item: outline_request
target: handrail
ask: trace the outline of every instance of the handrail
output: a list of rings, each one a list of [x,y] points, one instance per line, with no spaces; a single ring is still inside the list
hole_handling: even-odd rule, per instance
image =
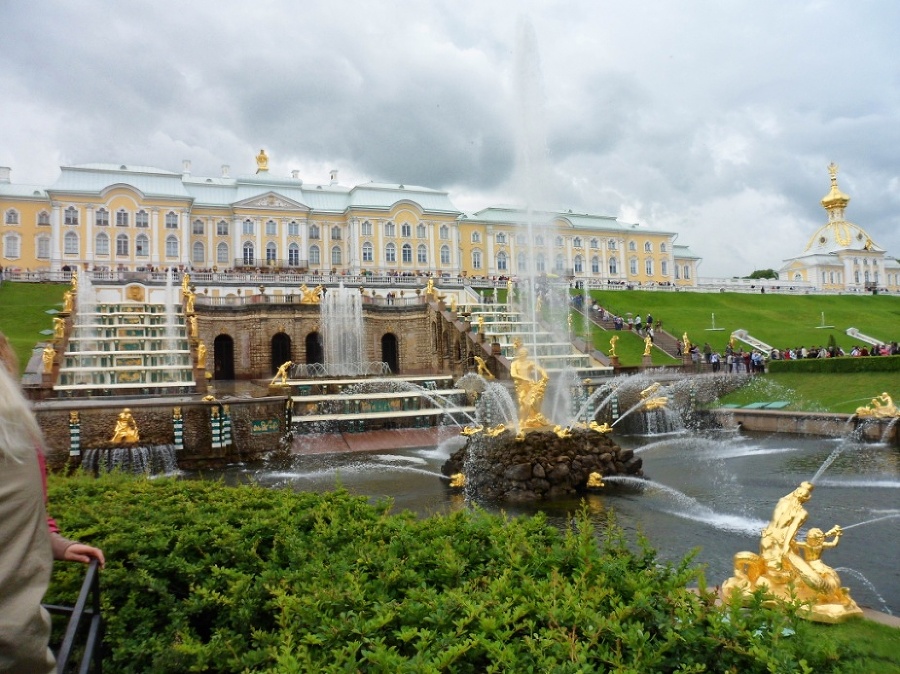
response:
[[[51,605],[43,606],[51,613],[70,616],[65,634],[57,656],[57,674],[66,672],[72,652],[79,634],[83,630],[85,620],[87,620],[87,633],[84,644],[84,650],[78,670],[79,674],[87,674],[91,668],[91,664],[95,665],[94,671],[99,674],[102,670],[101,648],[103,633],[103,624],[100,607],[99,562],[94,558],[89,564],[80,592],[74,607]]]

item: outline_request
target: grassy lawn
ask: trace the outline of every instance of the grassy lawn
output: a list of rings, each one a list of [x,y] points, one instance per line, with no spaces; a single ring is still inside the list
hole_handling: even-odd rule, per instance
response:
[[[654,319],[662,320],[664,330],[678,337],[687,332],[692,342],[700,344],[707,342],[715,349],[723,351],[733,330],[745,329],[753,336],[777,348],[826,345],[831,335],[847,352],[856,342],[844,333],[847,328],[854,327],[866,334],[886,342],[900,340],[900,297],[861,295],[824,296],[816,295],[793,296],[772,294],[760,295],[727,293],[651,292],[652,291],[592,291],[590,295],[611,312],[622,316],[651,313]],[[833,329],[821,328],[823,311],[826,325],[834,325]],[[711,331],[714,314],[716,328],[725,328],[720,331]],[[639,363],[622,359],[623,364],[634,365]]]
[[[865,620],[855,620],[839,625],[830,625],[810,624],[810,628],[817,634],[820,641],[830,645],[841,653],[839,671],[845,674],[900,674],[900,629]]]
[[[47,340],[47,336],[41,334],[41,330],[52,330],[53,326],[52,316],[45,312],[50,309],[61,309],[63,294],[69,286],[65,284],[35,283],[13,283],[7,281],[0,283],[0,331],[6,335],[19,357],[20,367],[23,371],[37,342]]]

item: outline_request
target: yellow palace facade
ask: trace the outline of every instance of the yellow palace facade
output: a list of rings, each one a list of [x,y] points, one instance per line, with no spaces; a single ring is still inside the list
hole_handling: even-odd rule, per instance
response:
[[[161,267],[220,270],[236,269],[317,274],[422,274],[477,277],[517,276],[533,271],[601,283],[695,285],[699,260],[687,247],[674,244],[678,234],[620,222],[614,217],[568,212],[543,212],[530,215],[520,208],[490,207],[469,215],[456,209],[446,191],[407,185],[370,183],[349,187],[338,184],[335,170],[326,184],[306,184],[295,170],[289,178],[270,175],[265,152],[259,152],[256,173],[232,177],[226,165],[218,177],[193,176],[188,160],[180,173],[145,166],[102,164],[63,166],[56,182],[49,186],[15,184],[9,168],[0,166],[0,266],[8,269],[57,271],[72,268],[131,271]]]

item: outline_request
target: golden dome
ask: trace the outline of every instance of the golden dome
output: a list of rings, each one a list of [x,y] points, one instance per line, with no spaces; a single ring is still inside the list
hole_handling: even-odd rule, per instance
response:
[[[838,167],[833,161],[828,167],[831,183],[831,187],[829,192],[821,201],[823,207],[829,210],[837,208],[844,208],[850,202],[850,197],[844,193],[838,188],[837,181],[837,175]]]

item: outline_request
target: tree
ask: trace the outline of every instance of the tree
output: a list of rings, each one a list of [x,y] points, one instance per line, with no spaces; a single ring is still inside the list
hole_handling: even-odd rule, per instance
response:
[[[778,279],[778,274],[775,270],[771,269],[763,269],[761,270],[754,270],[750,275],[744,278],[755,279]]]

